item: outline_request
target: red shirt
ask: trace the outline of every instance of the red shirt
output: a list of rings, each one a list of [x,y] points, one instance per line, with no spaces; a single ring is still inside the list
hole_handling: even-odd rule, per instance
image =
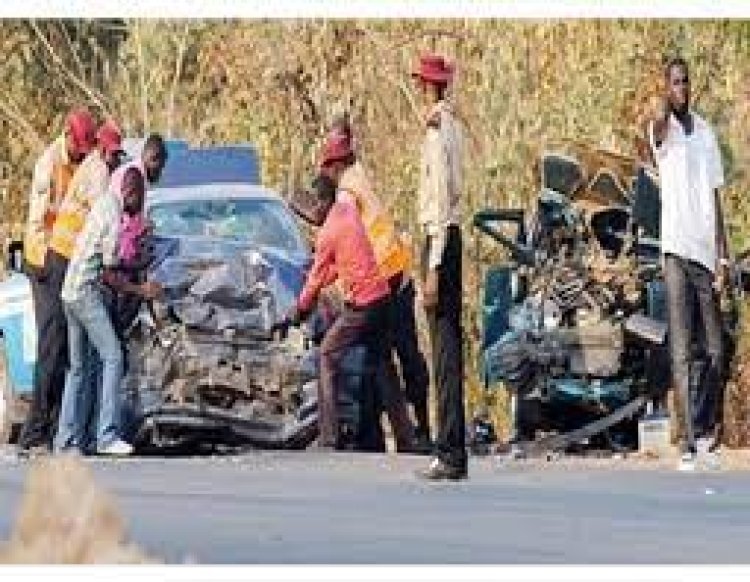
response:
[[[331,208],[316,238],[315,258],[298,301],[298,309],[303,312],[309,311],[321,290],[339,279],[344,292],[346,302],[357,307],[365,307],[389,295],[389,285],[380,277],[373,249],[362,221],[356,208],[349,202],[335,202]]]

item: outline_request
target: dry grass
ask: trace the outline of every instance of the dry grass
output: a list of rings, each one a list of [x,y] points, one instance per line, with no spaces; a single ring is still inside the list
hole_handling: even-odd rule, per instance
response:
[[[107,21],[54,21],[6,21],[0,28],[0,48],[13,57],[0,64],[0,80],[6,81],[8,96],[0,101],[0,120],[8,129],[0,132],[0,166],[6,161],[6,187],[0,170],[0,215],[24,217],[32,165],[41,148],[60,129],[65,111],[74,104],[87,103],[98,115],[113,114],[130,136],[153,130],[199,143],[253,142],[261,153],[264,184],[284,190],[309,181],[326,124],[338,109],[349,109],[358,134],[363,160],[387,206],[406,230],[416,234],[414,201],[421,127],[417,107],[419,94],[408,75],[419,52],[439,50],[459,63],[455,96],[470,141],[465,184],[464,327],[466,331],[466,372],[468,411],[486,403],[502,432],[507,428],[507,404],[504,392],[485,396],[476,367],[480,338],[479,304],[484,267],[498,259],[496,248],[470,227],[472,213],[485,206],[528,208],[539,188],[535,161],[545,144],[569,138],[634,154],[655,94],[660,94],[663,60],[679,52],[690,61],[696,106],[716,128],[725,156],[728,186],[723,194],[736,251],[750,245],[750,176],[747,159],[749,129],[750,23],[738,21],[581,20],[528,22],[457,20],[332,21],[129,21],[118,24],[121,34]],[[66,33],[97,50],[81,52],[65,41]],[[5,225],[7,232],[20,233],[20,225]],[[54,58],[41,40],[53,46]]]
[[[123,520],[112,497],[100,489],[95,482],[91,470],[80,460],[69,458],[49,458],[37,462],[30,468],[20,508],[10,540],[0,548],[0,563],[25,564],[129,564],[150,563],[154,561],[127,540]]]

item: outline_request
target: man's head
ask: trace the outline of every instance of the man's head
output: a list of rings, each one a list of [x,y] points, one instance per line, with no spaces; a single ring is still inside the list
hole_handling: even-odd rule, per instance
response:
[[[336,184],[328,175],[321,173],[313,181],[312,186],[314,195],[312,203],[312,207],[308,215],[311,222],[317,226],[321,226],[327,217],[336,199]]]
[[[65,130],[66,146],[69,159],[74,163],[78,164],[88,155],[95,146],[96,142],[96,128],[93,118],[87,109],[79,108],[70,112],[66,118],[65,125]]]
[[[347,136],[352,140],[352,130],[350,118],[348,113],[345,112],[335,116],[332,121],[329,129],[330,133],[339,133]]]
[[[145,183],[143,175],[137,167],[130,167],[125,172],[122,180],[121,193],[123,204],[123,209],[125,213],[131,216],[137,215],[143,211],[145,195]]]
[[[690,83],[688,66],[685,60],[680,57],[677,57],[670,60],[665,70],[665,78],[667,86],[667,99],[671,110],[676,113],[683,114],[688,111],[690,104]]]
[[[330,179],[336,188],[343,172],[357,160],[352,145],[351,134],[335,130],[329,134],[322,152],[320,165],[321,173]]]
[[[158,134],[151,134],[145,142],[142,154],[142,160],[146,174],[146,178],[150,184],[154,184],[158,182],[160,178],[168,157],[165,143],[162,137]]]
[[[97,135],[97,146],[111,174],[120,164],[124,152],[122,149],[122,137],[119,129],[113,121],[109,120],[99,128]]]
[[[430,106],[444,99],[448,87],[453,79],[454,67],[453,63],[449,63],[443,56],[434,54],[426,54],[421,57],[417,68],[413,71],[412,76],[417,82],[420,87],[423,101],[426,105]]]

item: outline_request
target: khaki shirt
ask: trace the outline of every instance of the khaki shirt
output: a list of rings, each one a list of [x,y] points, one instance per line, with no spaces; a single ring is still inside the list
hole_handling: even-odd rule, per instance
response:
[[[439,102],[431,114],[431,118],[435,116],[439,117],[439,123],[428,125],[422,147],[422,153],[418,202],[418,221],[428,239],[429,249],[427,267],[432,270],[440,266],[447,239],[447,230],[450,225],[460,225],[460,205],[463,175],[462,142],[461,128],[449,104],[445,102]]]

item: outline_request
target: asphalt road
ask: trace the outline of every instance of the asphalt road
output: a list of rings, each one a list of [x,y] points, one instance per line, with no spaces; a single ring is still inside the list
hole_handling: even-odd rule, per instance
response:
[[[223,458],[139,459],[120,461],[91,460],[98,482],[117,496],[132,538],[150,554],[171,562],[282,564],[315,563],[535,563],[741,563],[750,561],[747,536],[750,531],[750,472],[681,474],[675,471],[573,466],[563,463],[503,463],[495,459],[472,459],[470,480],[458,483],[423,483],[413,478],[413,471],[424,463],[423,458],[340,454],[306,453],[255,453]],[[0,460],[0,539],[7,539],[28,464],[22,461]]]

